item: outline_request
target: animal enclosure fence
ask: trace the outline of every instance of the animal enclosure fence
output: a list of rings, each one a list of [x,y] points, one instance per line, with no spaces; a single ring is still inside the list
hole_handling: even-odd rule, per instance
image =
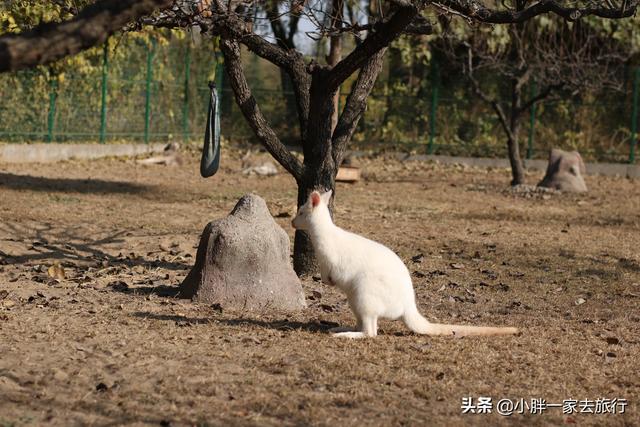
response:
[[[0,142],[94,142],[109,143],[121,141],[157,142],[177,140],[189,141],[202,139],[206,120],[209,80],[216,79],[221,97],[222,135],[228,140],[252,141],[254,137],[233,99],[233,95],[224,80],[222,59],[210,43],[170,37],[161,39],[146,36],[126,39],[111,39],[107,44],[61,64],[0,76]],[[432,63],[431,72],[415,91],[398,89],[386,84],[383,73],[368,101],[367,110],[354,136],[353,146],[363,148],[409,150],[426,153],[474,156],[506,156],[506,149],[500,124],[490,107],[474,96],[463,82],[442,84],[436,65]],[[530,110],[521,127],[521,145],[527,158],[545,157],[551,147],[576,148],[587,158],[596,161],[635,162],[638,133],[640,68],[629,68],[624,92],[594,93],[542,102]],[[259,105],[285,143],[293,145],[298,144],[293,94],[282,90],[279,71],[251,54],[244,57],[249,82]],[[344,105],[347,90],[343,89],[340,105]],[[535,93],[535,85],[530,85],[531,94]]]

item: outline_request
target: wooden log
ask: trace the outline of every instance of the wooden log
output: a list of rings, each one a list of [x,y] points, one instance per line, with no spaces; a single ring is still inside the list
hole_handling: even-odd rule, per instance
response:
[[[336,178],[336,182],[340,182],[354,183],[360,180],[360,168],[356,167],[348,166],[341,166],[338,171]]]

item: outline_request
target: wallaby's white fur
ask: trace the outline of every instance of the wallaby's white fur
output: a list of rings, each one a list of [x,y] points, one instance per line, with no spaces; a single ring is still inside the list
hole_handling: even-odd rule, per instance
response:
[[[416,306],[414,290],[409,272],[400,258],[392,251],[383,245],[342,229],[333,223],[328,208],[331,192],[320,193],[314,191],[306,202],[299,210],[292,222],[294,228],[305,231],[311,239],[316,257],[318,261],[323,282],[337,286],[346,294],[349,305],[357,320],[356,329],[334,328],[335,336],[351,338],[372,337],[377,336],[377,322],[379,318],[402,319],[409,329],[419,334],[436,335],[487,335],[516,334],[518,329],[510,327],[485,327],[439,324],[431,323],[420,314]]]

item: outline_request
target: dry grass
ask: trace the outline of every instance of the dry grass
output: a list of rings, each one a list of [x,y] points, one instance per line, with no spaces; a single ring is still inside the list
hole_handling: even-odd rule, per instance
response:
[[[515,325],[524,329],[521,336],[505,338],[431,338],[410,334],[399,322],[382,322],[382,334],[375,339],[354,341],[332,339],[326,332],[329,327],[353,321],[342,296],[316,281],[304,281],[310,308],[297,314],[262,314],[225,311],[172,298],[193,260],[198,236],[207,221],[226,215],[241,195],[252,190],[266,198],[274,215],[290,211],[295,200],[295,182],[284,174],[270,178],[240,176],[239,153],[226,152],[221,173],[206,181],[197,176],[195,157],[182,168],[136,165],[131,161],[110,160],[34,166],[2,165],[0,178],[0,425],[436,425],[526,424],[639,425],[640,363],[640,184],[625,179],[589,178],[590,193],[585,196],[556,195],[527,198],[508,192],[506,172],[371,160],[361,161],[366,179],[356,185],[337,187],[337,223],[382,242],[397,251],[412,271],[420,308],[429,319],[470,324]],[[625,398],[630,402],[625,415],[563,415],[561,408],[548,409],[544,415],[462,415],[460,407],[463,396],[521,399],[543,398],[552,404],[567,399]],[[67,279],[57,282],[48,277],[47,268],[58,261],[65,268]],[[288,217],[277,219],[291,233]]]

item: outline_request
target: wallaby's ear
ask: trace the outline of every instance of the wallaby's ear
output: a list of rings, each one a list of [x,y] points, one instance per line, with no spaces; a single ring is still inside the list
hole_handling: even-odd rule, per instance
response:
[[[312,203],[312,207],[316,207],[320,204],[321,198],[320,194],[316,191],[313,191],[310,196],[310,199]]]
[[[321,197],[325,204],[329,205],[329,202],[332,194],[332,190],[325,191],[327,192],[321,194]]]

